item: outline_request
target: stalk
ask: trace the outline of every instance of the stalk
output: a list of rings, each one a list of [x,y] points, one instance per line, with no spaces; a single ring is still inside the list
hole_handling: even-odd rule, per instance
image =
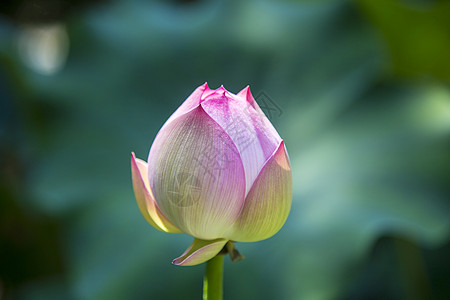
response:
[[[222,300],[223,292],[223,267],[224,255],[219,254],[213,258],[206,262],[206,270],[204,278],[203,295],[203,300]]]

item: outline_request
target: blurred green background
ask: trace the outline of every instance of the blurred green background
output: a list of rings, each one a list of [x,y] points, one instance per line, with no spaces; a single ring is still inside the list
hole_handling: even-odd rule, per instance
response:
[[[188,236],[164,234],[153,229],[139,213],[131,186],[130,151],[144,160],[161,125],[195,88],[207,81],[211,89],[223,85],[234,94],[249,84],[256,98],[280,109],[269,117],[287,144],[293,170],[294,195],[291,213],[283,229],[276,236],[261,242],[236,245],[247,258],[233,265],[226,259],[224,299],[450,299],[450,0],[271,1],[159,1],[143,0],[119,1],[5,0],[0,5],[0,299],[201,299],[204,266],[176,267],[170,264],[192,241]]]

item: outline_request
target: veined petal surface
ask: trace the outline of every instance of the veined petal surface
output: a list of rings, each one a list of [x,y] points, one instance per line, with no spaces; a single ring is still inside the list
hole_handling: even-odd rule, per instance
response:
[[[204,92],[207,96],[201,104],[204,109],[224,130],[236,147],[242,160],[245,172],[246,188],[246,194],[247,194],[265,162],[276,149],[281,141],[281,139],[263,113],[256,110],[254,104],[258,104],[247,101],[247,94],[238,96],[231,93],[221,87],[213,92],[209,91]],[[268,122],[271,126],[266,126]]]
[[[149,170],[149,182],[157,203],[162,212],[179,228],[184,232],[194,237],[207,240],[223,237],[224,233],[228,230],[240,214],[245,198],[245,179],[244,168],[238,152],[232,141],[218,124],[200,106],[176,118],[161,129],[156,138],[151,149],[148,160]]]
[[[270,159],[266,163],[254,183],[246,198],[244,207],[241,214],[226,237],[232,241],[251,242],[262,240],[270,237],[280,230],[287,218],[289,213],[292,199],[292,177],[289,159],[283,142],[281,142],[278,148]]]
[[[264,113],[256,101],[251,93],[249,86],[240,91],[237,96],[246,100],[247,104],[253,108],[256,113],[251,114],[252,121],[255,126],[258,130],[258,134],[259,140],[263,149],[265,156],[268,157],[272,155],[274,146],[278,146],[282,139],[270,121]]]
[[[138,206],[143,216],[152,226],[161,231],[172,233],[181,233],[181,231],[166,218],[156,205],[148,181],[148,175],[147,163],[141,160],[136,158],[134,152],[131,155],[131,163],[133,187]]]

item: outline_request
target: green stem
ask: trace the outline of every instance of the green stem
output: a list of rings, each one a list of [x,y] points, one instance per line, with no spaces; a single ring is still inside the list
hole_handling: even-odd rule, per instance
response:
[[[224,255],[218,255],[206,262],[206,271],[204,279],[203,296],[203,300],[222,300],[223,265]]]

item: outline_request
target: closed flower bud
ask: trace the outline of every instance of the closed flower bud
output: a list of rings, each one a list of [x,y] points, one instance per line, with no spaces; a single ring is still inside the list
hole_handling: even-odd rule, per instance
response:
[[[185,233],[195,238],[193,244],[173,263],[177,265],[195,265],[206,261],[218,254],[228,241],[251,242],[267,239],[275,234],[285,223],[290,210],[292,195],[292,179],[289,159],[284,143],[279,135],[253,98],[248,87],[236,95],[229,92],[222,87],[211,91],[206,83],[194,91],[165,123],[154,140],[147,162],[137,159],[132,152],[132,171],[134,192],[141,212],[149,223],[161,231],[175,233]]]

